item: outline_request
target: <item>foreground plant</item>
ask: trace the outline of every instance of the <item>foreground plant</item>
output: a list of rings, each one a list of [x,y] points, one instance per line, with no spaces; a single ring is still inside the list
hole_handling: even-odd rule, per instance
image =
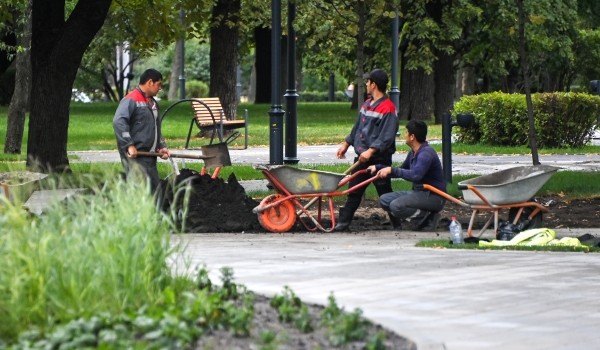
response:
[[[367,329],[368,321],[362,318],[362,312],[360,309],[356,309],[351,313],[345,313],[343,309],[338,306],[334,296],[331,294],[328,299],[328,304],[321,314],[321,322],[328,327],[328,331],[329,339],[332,345],[337,346],[342,346],[352,341],[359,340],[363,340],[367,337],[368,333]]]
[[[171,277],[166,260],[173,250],[169,245],[169,221],[156,210],[153,198],[149,195],[144,181],[131,181],[127,183],[115,178],[102,186],[90,186],[90,194],[78,196],[64,203],[58,203],[50,208],[41,217],[32,217],[20,207],[6,202],[0,205],[0,253],[3,257],[0,264],[0,308],[2,315],[0,326],[0,339],[11,340],[28,327],[35,326],[42,332],[56,324],[105,312],[118,313],[137,309],[144,305],[154,304],[162,298],[162,292]]]
[[[305,333],[311,332],[313,329],[312,322],[306,305],[302,303],[301,299],[286,285],[281,295],[277,294],[271,300],[271,306],[277,309],[281,321],[294,324],[296,328]]]

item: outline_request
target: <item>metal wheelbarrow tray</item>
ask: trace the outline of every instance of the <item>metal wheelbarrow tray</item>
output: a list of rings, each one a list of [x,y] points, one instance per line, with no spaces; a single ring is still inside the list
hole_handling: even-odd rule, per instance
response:
[[[16,171],[14,172],[0,173],[0,196],[7,198],[11,203],[24,203],[38,187],[40,181],[47,177],[49,175],[41,173],[26,171]]]
[[[347,184],[350,180],[368,171],[367,169],[361,170],[351,175],[315,170],[298,168],[282,165],[255,165],[256,169],[260,170],[277,193],[265,197],[258,206],[253,209],[257,216],[262,227],[271,232],[285,232],[291,229],[299,216],[304,215],[309,220],[300,220],[306,229],[310,231],[320,230],[326,232],[331,232],[335,226],[335,218],[333,204],[333,197],[347,194],[376,180],[375,176],[343,191],[339,189]],[[331,226],[327,228],[322,225],[322,206],[323,198],[327,199]],[[316,216],[307,210],[314,202],[318,203]],[[307,204],[300,203],[300,199],[313,199]]]
[[[513,219],[514,224],[518,223],[525,208],[529,208],[533,211],[524,219],[529,221],[542,212],[547,212],[548,208],[531,200],[539,190],[550,178],[560,168],[546,165],[537,165],[533,166],[521,166],[503,170],[490,174],[459,182],[458,187],[462,192],[464,201],[459,200],[428,185],[424,185],[425,188],[459,205],[473,209],[467,235],[472,236],[472,228],[475,217],[480,211],[491,211],[494,215],[485,224],[479,233],[481,236],[494,218],[494,231],[497,231],[499,211],[503,209],[517,209]]]
[[[459,182],[459,189],[463,190],[463,195],[465,202],[472,204],[486,204],[486,198],[491,204],[500,205],[523,202],[530,200],[537,192],[550,178],[559,168],[546,165],[538,165],[534,166],[524,166],[507,169],[490,174]],[[475,188],[484,198],[482,198],[471,188]]]

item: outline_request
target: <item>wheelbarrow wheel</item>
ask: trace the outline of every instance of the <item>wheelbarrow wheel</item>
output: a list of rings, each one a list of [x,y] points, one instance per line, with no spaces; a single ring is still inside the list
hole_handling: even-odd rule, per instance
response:
[[[271,232],[281,233],[289,231],[295,223],[296,219],[296,212],[293,203],[287,200],[275,206],[258,213],[258,220],[262,227]],[[264,207],[282,198],[283,196],[279,194],[274,194],[266,197],[260,202],[260,207]]]

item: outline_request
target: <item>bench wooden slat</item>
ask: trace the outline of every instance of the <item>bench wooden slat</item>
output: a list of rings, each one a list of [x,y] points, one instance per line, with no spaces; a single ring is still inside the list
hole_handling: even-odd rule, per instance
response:
[[[219,98],[217,97],[206,97],[208,98],[192,99],[192,106],[194,113],[194,121],[199,129],[213,128],[213,131],[219,133],[221,140],[223,137],[222,130],[232,130],[240,128],[245,128],[245,148],[247,148],[248,143],[247,136],[247,110],[244,119],[229,119],[224,115],[224,111]],[[191,135],[191,128],[190,131],[186,145],[189,144],[189,139]]]

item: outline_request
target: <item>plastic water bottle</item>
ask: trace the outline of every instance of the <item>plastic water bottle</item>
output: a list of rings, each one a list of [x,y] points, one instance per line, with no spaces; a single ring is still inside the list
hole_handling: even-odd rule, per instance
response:
[[[452,216],[451,221],[449,227],[451,239],[454,245],[455,244],[460,244],[464,243],[461,224],[458,222],[455,216]]]

